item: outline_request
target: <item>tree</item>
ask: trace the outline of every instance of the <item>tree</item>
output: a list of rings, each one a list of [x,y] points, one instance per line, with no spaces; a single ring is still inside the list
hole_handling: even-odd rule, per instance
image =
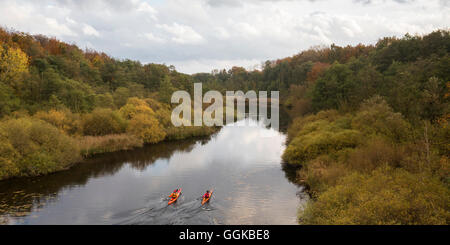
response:
[[[130,96],[131,98],[131,93],[129,89],[125,87],[120,87],[116,89],[113,94],[114,101],[116,106],[119,108],[126,104],[127,101]]]
[[[171,80],[169,76],[165,76],[164,80],[161,82],[159,90],[159,100],[165,103],[170,104],[172,95],[176,90],[173,86],[171,82]]]
[[[8,86],[1,83],[0,84],[0,117],[6,115],[7,115],[11,112],[20,108],[20,101],[14,94],[12,89]]]
[[[4,47],[0,42],[0,82],[5,83],[11,86],[18,92],[22,85],[21,82],[22,75],[28,71],[28,56],[18,48]]]
[[[340,105],[345,104],[351,102],[351,97],[354,93],[356,86],[353,76],[352,72],[347,65],[343,64],[335,63],[318,79],[313,89],[312,96],[312,102],[313,108],[317,111],[324,109],[337,109]]]

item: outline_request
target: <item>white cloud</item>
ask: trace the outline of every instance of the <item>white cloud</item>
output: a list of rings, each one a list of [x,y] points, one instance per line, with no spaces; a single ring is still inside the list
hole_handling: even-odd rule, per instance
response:
[[[84,34],[90,36],[94,36],[99,37],[100,35],[98,31],[96,29],[89,25],[88,24],[84,24],[83,30],[82,28]]]
[[[146,2],[143,2],[138,5],[137,11],[143,12],[149,14],[150,16],[153,20],[157,20],[156,13],[157,15],[157,11]]]
[[[144,36],[150,41],[160,43],[162,43],[166,41],[162,38],[156,36],[152,33],[145,33]]]
[[[76,35],[70,28],[68,28],[65,24],[59,23],[57,19],[45,17],[45,23],[46,25],[51,31],[54,35],[77,36]]]
[[[260,69],[261,64],[260,60],[256,59],[248,59],[250,60],[240,59],[227,60],[219,59],[196,59],[194,60],[172,61],[167,62],[168,65],[174,65],[178,71],[187,73],[191,73],[210,72],[215,69],[221,70],[226,68],[226,70],[230,69],[234,66],[240,66],[250,70]]]
[[[191,27],[190,26],[182,25],[177,23],[173,23],[172,25],[163,24],[161,25],[157,25],[157,27],[162,29],[171,34],[172,34],[172,36],[171,40],[177,43],[184,44],[196,44],[200,43],[204,41],[203,37],[198,33]]]
[[[225,28],[221,27],[215,27],[213,31],[215,32],[215,36],[219,39],[224,40],[230,38],[230,34]]]

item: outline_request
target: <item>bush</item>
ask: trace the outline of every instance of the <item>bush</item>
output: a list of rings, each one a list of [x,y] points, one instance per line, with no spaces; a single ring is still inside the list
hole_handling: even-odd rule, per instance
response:
[[[158,120],[154,117],[146,114],[137,114],[130,120],[127,131],[141,139],[146,143],[156,143],[161,141],[165,139],[166,134],[163,127],[159,124]]]
[[[354,118],[352,122],[352,128],[362,131],[365,135],[380,135],[388,138],[395,142],[401,142],[409,139],[409,133],[411,130],[410,124],[405,121],[400,113],[393,112],[392,110],[383,98],[379,96],[376,96],[365,101],[362,105],[359,111]]]
[[[299,212],[300,222],[304,224],[357,224],[361,225],[376,224],[386,225],[391,224],[411,225],[418,224],[448,224],[450,220],[450,209],[448,205],[450,201],[450,190],[437,179],[425,174],[414,174],[402,169],[394,169],[387,167],[382,167],[368,174],[353,173],[344,178],[337,186],[330,188],[319,196],[317,200],[308,204],[305,210]]]
[[[403,148],[399,146],[395,146],[381,139],[373,139],[367,145],[362,147],[355,150],[349,154],[348,164],[349,168],[362,172],[368,173],[372,171],[378,167],[387,164],[393,167],[400,167],[405,158],[409,157],[404,154]]]
[[[2,134],[3,134],[0,130],[0,179],[6,179],[15,176],[19,173],[19,169],[17,165],[16,165],[14,161],[18,158],[18,154],[17,152],[8,140],[5,135],[1,135]]]
[[[283,160],[288,163],[293,164],[302,164],[319,156],[319,155],[335,153],[346,148],[353,148],[362,142],[362,135],[359,131],[348,129],[343,129],[335,124],[331,124],[324,120],[321,120],[305,124],[296,137],[290,142],[283,155]]]
[[[145,100],[140,99],[135,97],[128,99],[127,104],[120,108],[120,112],[124,119],[131,119],[138,114],[146,114],[152,116],[154,116],[155,113],[150,107]]]
[[[2,136],[0,147],[0,158],[7,159],[1,165],[0,179],[18,176],[36,176],[68,168],[72,164],[80,160],[79,149],[73,139],[63,133],[55,127],[43,121],[31,118],[21,118],[19,119],[11,119],[0,123],[0,131]]]
[[[40,119],[49,123],[61,130],[69,134],[75,134],[80,133],[82,128],[80,119],[78,114],[74,114],[67,110],[51,110],[47,112],[43,111],[37,112],[33,117]]]
[[[82,122],[83,131],[84,135],[97,136],[101,136],[109,134],[119,134],[125,132],[126,127],[127,123],[123,118],[119,112],[113,111],[110,109],[95,109],[92,113],[84,115]]]
[[[93,155],[102,153],[113,152],[123,150],[129,150],[137,147],[141,147],[143,145],[143,141],[132,135],[122,134],[117,135],[95,136],[86,136],[80,139],[78,143],[81,151],[81,153],[84,157],[88,157]]]
[[[293,139],[302,129],[306,124],[316,121],[321,119],[326,121],[331,122],[337,119],[339,116],[338,112],[335,110],[329,110],[325,111],[321,111],[317,114],[304,117],[298,117],[294,119],[288,130],[288,137],[289,141]]]
[[[341,178],[349,173],[349,169],[345,167],[345,165],[332,159],[331,157],[324,155],[312,160],[306,165],[299,170],[297,174],[300,179],[302,183],[306,183],[309,188],[309,192],[314,198],[324,191],[326,191],[330,187],[335,186]]]

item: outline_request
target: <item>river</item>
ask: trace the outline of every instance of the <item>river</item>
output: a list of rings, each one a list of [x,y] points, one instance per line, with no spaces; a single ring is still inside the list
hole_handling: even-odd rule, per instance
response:
[[[0,182],[0,223],[7,224],[296,224],[297,211],[299,206],[304,204],[308,198],[302,187],[290,181],[295,174],[294,170],[280,164],[282,153],[285,147],[285,137],[283,133],[266,128],[248,119],[245,125],[232,124],[222,127],[220,131],[208,138],[168,142],[147,146],[139,149],[106,154],[95,157],[68,170],[41,177],[14,179]],[[184,191],[175,204],[167,206],[168,194],[178,186]],[[210,202],[201,206],[201,196],[206,190],[214,188],[214,193]]]

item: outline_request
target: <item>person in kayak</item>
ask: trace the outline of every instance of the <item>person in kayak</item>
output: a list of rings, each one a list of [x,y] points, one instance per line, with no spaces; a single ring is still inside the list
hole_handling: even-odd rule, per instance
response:
[[[168,196],[171,198],[176,198],[178,193],[179,189],[176,189],[172,192],[174,193],[172,193]]]
[[[205,194],[204,193],[203,198],[207,199],[208,198],[212,195],[211,194],[209,190],[207,190]]]

